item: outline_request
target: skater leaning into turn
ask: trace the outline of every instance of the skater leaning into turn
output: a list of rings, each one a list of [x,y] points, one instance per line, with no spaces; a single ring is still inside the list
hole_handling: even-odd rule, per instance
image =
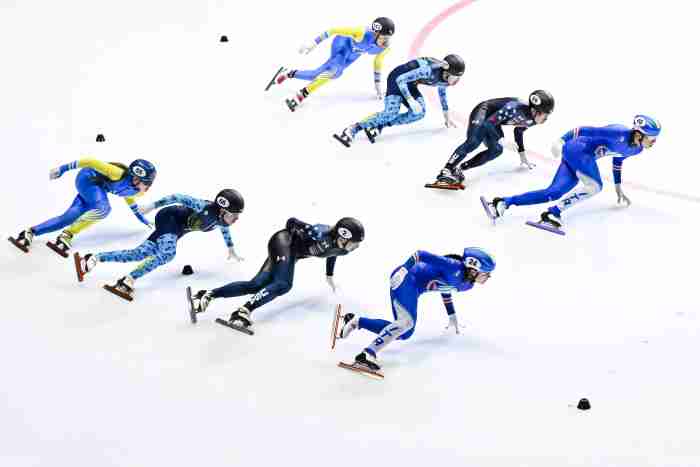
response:
[[[384,57],[388,53],[391,36],[394,34],[395,28],[393,21],[385,17],[381,17],[374,20],[369,27],[345,28],[333,28],[326,31],[316,38],[310,43],[300,48],[300,53],[307,54],[323,41],[335,35],[331,48],[331,56],[324,64],[313,70],[297,70],[281,67],[267,86],[266,91],[274,84],[280,84],[290,78],[311,81],[308,85],[302,88],[292,97],[286,100],[287,105],[292,112],[312,93],[331,80],[339,78],[343,74],[344,70],[357,60],[363,54],[375,55],[374,64],[374,80],[376,92],[379,99],[383,98],[382,80],[381,75]]]
[[[459,334],[459,326],[452,298],[452,292],[469,291],[475,283],[484,284],[495,269],[495,260],[490,254],[479,248],[465,248],[462,255],[453,254],[442,256],[419,250],[404,263],[392,272],[390,296],[394,321],[361,317],[351,313],[346,314],[335,323],[340,326],[340,330],[335,330],[337,338],[345,339],[356,329],[363,329],[377,334],[377,338],[359,354],[355,357],[354,369],[377,372],[381,369],[377,361],[377,354],[393,341],[410,339],[416,327],[418,298],[425,292],[440,291],[449,321],[447,329],[452,328]]]
[[[363,129],[372,143],[385,127],[408,124],[420,120],[425,116],[426,108],[424,98],[418,89],[418,85],[437,86],[446,126],[451,128],[456,126],[450,117],[446,91],[446,87],[456,85],[465,71],[465,64],[461,57],[454,54],[446,55],[444,60],[426,57],[415,59],[397,67],[388,75],[386,96],[384,100],[385,107],[384,111],[376,113],[362,121],[349,126],[339,135],[333,135],[336,139],[349,148],[357,133]],[[407,112],[400,113],[402,105],[407,108]]]
[[[139,278],[174,259],[176,254],[176,244],[181,237],[190,232],[197,231],[208,232],[218,227],[229,250],[228,259],[242,260],[235,250],[228,227],[237,221],[244,208],[244,198],[234,189],[225,189],[218,193],[214,201],[209,201],[178,194],[163,198],[150,205],[142,207],[142,212],[146,214],[154,209],[164,207],[155,215],[155,230],[146,241],[134,249],[88,254],[82,257],[75,252],[75,265],[79,281],[99,263],[112,262],[120,262],[124,263],[142,261],[131,273],[119,279],[114,286],[104,286],[107,290],[129,301],[133,299],[134,283]]]
[[[24,252],[28,253],[34,237],[64,229],[58,236],[55,243],[47,242],[49,247],[62,256],[67,257],[74,237],[109,215],[111,208],[107,193],[123,197],[136,217],[145,225],[150,226],[149,222],[140,212],[135,200],[149,190],[156,177],[156,170],[153,164],[143,159],[134,160],[129,166],[114,162],[105,162],[90,158],[84,158],[50,170],[49,178],[53,180],[60,177],[66,172],[80,167],[75,183],[78,193],[67,211],[38,225],[25,229],[15,238],[8,238],[12,243]]]
[[[563,235],[561,213],[575,204],[595,195],[601,191],[603,184],[596,160],[606,156],[613,156],[613,175],[618,203],[630,206],[630,201],[622,189],[622,166],[625,159],[653,146],[661,130],[660,122],[648,116],[638,115],[634,118],[632,130],[620,124],[614,124],[603,127],[581,127],[571,130],[555,143],[552,149],[554,155],[561,158],[561,163],[549,187],[544,189],[510,197],[497,197],[488,203],[482,196],[482,203],[489,217],[495,219],[502,216],[509,207],[538,204],[557,200],[561,201],[542,212],[540,222],[528,224]],[[582,186],[574,189],[580,181]]]
[[[320,224],[312,225],[302,222],[295,218],[290,218],[286,224],[286,228],[273,234],[268,243],[268,256],[258,273],[249,281],[234,282],[212,290],[201,290],[191,299],[192,313],[204,312],[214,299],[253,295],[245,304],[232,313],[228,324],[237,329],[250,329],[252,325],[251,312],[290,291],[293,285],[295,265],[298,260],[309,257],[326,258],[326,279],[333,292],[337,287],[334,279],[334,271],[337,257],[345,255],[355,250],[363,240],[365,234],[363,225],[356,219],[348,217],[339,220],[334,227]],[[196,320],[193,313],[192,321]]]
[[[477,105],[470,114],[466,141],[457,147],[445,166],[438,175],[436,185],[460,185],[464,180],[463,171],[478,167],[500,156],[503,152],[502,139],[504,135],[502,125],[509,125],[514,126],[514,138],[516,142],[522,165],[530,169],[535,166],[527,159],[523,138],[524,132],[530,127],[545,122],[554,109],[554,99],[549,92],[542,90],[536,90],[530,94],[528,103],[523,102],[516,98],[500,98],[487,100]],[[469,153],[477,149],[483,142],[486,148],[467,161],[462,163]]]

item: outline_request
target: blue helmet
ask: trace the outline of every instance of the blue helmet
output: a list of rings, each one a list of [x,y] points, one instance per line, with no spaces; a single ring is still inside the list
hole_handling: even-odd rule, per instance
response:
[[[154,165],[150,162],[146,160],[142,159],[137,159],[132,162],[129,166],[129,172],[132,176],[137,178],[145,184],[150,186],[156,178],[157,171]]]
[[[661,126],[658,120],[656,120],[651,117],[644,115],[635,115],[633,123],[633,129],[638,131],[645,135],[652,137],[658,136],[661,130]]]
[[[469,247],[464,249],[462,260],[465,266],[466,267],[475,269],[480,272],[491,273],[495,268],[495,261],[491,255],[482,249],[474,247]]]

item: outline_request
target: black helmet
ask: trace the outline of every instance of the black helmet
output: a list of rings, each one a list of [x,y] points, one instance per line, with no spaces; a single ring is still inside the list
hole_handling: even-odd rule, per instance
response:
[[[336,238],[340,238],[357,243],[363,241],[365,234],[364,227],[360,221],[351,217],[344,217],[337,222],[333,229],[333,233]]]
[[[462,76],[464,73],[466,68],[464,60],[458,55],[454,54],[449,54],[443,59],[448,65],[447,71],[450,75],[457,76]]]
[[[395,31],[395,27],[394,22],[390,19],[386,17],[379,17],[374,20],[371,25],[371,28],[374,33],[381,35],[392,36]]]
[[[217,194],[215,200],[215,204],[220,208],[232,213],[241,213],[244,208],[244,200],[241,194],[237,191],[233,189],[224,189]]]
[[[548,91],[542,90],[536,90],[531,93],[529,97],[529,104],[531,108],[542,113],[549,114],[553,112],[555,106],[555,102],[553,97]]]

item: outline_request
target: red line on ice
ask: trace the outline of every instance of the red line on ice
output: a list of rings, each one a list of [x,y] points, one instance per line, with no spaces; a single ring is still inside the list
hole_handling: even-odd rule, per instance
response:
[[[419,32],[413,41],[409,49],[409,57],[413,58],[417,57],[431,33],[447,19],[461,10],[475,2],[477,0],[461,0],[447,8],[429,21]],[[700,203],[700,196],[654,188],[642,184],[631,182],[625,182],[625,186],[659,195],[691,202]],[[528,153],[543,161],[558,165],[559,161],[536,152],[528,150]],[[466,126],[467,122],[467,117],[454,111],[453,118]],[[435,96],[431,96],[431,100],[436,101]],[[605,177],[606,181],[610,181],[610,177]]]

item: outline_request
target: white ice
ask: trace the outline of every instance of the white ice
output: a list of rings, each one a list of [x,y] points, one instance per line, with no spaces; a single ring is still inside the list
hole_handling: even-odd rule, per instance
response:
[[[49,182],[48,169],[84,156],[127,162],[139,156],[156,162],[160,174],[147,201],[178,191],[210,199],[223,186],[242,191],[247,208],[232,234],[245,263],[226,263],[226,249],[218,233],[185,236],[172,263],[139,281],[136,300],[129,305],[99,288],[130,271],[132,265],[104,264],[79,286],[71,265],[43,245],[54,235],[38,238],[29,256],[6,244],[0,251],[3,304],[0,320],[0,466],[44,466],[419,465],[454,466],[700,466],[700,396],[697,278],[698,253],[697,60],[696,2],[480,0],[457,11],[428,36],[421,55],[461,54],[469,64],[466,76],[449,94],[451,108],[465,116],[481,99],[525,95],[541,87],[554,93],[558,106],[549,122],[526,132],[527,148],[548,157],[550,142],[574,126],[630,123],[634,113],[651,113],[665,126],[656,147],[624,163],[624,178],[632,207],[618,208],[610,180],[600,195],[566,212],[567,237],[558,237],[523,225],[541,213],[541,206],[513,208],[496,227],[489,224],[477,196],[511,195],[547,185],[557,165],[533,154],[536,170],[520,171],[515,151],[469,174],[467,191],[456,193],[424,190],[464,136],[465,129],[444,130],[440,108],[432,99],[426,119],[416,125],[390,129],[372,146],[362,136],[350,151],[333,141],[330,134],[382,107],[373,97],[372,60],[365,56],[291,115],[282,102],[302,84],[297,81],[263,94],[264,85],[280,64],[310,68],[327,59],[328,43],[305,58],[296,54],[298,46],[330,27],[364,25],[380,14],[392,17],[398,26],[385,71],[405,62],[417,33],[452,1],[255,2],[213,1],[3,1],[0,7],[0,148],[3,166],[1,230],[6,237],[64,211],[74,195],[74,172]],[[333,306],[340,301],[347,310],[388,319],[388,274],[418,248],[446,254],[475,244],[493,252],[499,264],[490,282],[454,300],[465,330],[459,336],[443,332],[447,320],[438,295],[421,299],[416,333],[410,341],[392,344],[381,356],[387,378],[381,383],[336,368],[372,339],[360,330],[331,353],[328,342]],[[325,284],[323,260],[299,262],[293,291],[255,313],[257,334],[251,339],[214,324],[214,317],[226,317],[244,298],[215,302],[196,327],[188,322],[183,287],[208,288],[251,277],[265,258],[268,237],[292,215],[312,223],[331,223],[348,214],[364,221],[368,238],[355,253],[338,261],[336,275],[342,291],[334,296]],[[136,246],[149,234],[119,199],[112,198],[112,216],[74,241],[82,253]],[[585,413],[573,407],[584,396],[593,408]],[[611,175],[610,159],[599,162],[603,174]],[[183,265],[192,264],[196,275],[181,276]],[[96,133],[105,133],[106,143],[95,143]]]

